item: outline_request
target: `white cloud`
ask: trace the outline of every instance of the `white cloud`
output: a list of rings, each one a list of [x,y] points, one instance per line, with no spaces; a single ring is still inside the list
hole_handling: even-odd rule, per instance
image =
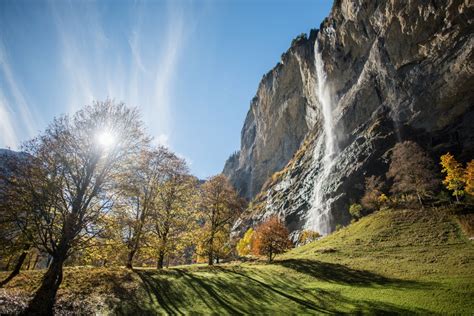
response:
[[[4,144],[13,148],[18,147],[18,138],[28,138],[34,136],[38,128],[37,115],[30,110],[32,108],[29,103],[14,75],[9,62],[3,41],[0,40],[0,78],[7,84],[0,86],[0,130],[2,133],[1,139]]]
[[[0,90],[0,139],[2,146],[10,147],[15,148],[18,144],[18,140],[12,123],[13,121],[10,110],[5,99],[3,95]]]

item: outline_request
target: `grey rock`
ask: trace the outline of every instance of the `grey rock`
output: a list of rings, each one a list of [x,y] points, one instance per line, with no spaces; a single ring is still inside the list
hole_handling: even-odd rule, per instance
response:
[[[389,151],[396,142],[407,139],[415,140],[438,160],[440,154],[450,151],[463,162],[474,158],[474,60],[473,56],[474,36],[474,6],[468,1],[370,1],[340,0],[335,2],[330,16],[323,21],[318,32],[312,32],[309,38],[290,48],[279,65],[263,78],[242,130],[242,144],[240,152],[226,163],[224,170],[241,194],[250,199],[255,198],[250,209],[235,225],[234,232],[238,233],[274,214],[282,215],[295,239],[306,226],[314,208],[314,183],[321,171],[323,155],[318,146],[323,136],[321,106],[317,100],[314,58],[314,40],[318,41],[333,98],[333,123],[339,151],[334,158],[334,167],[321,189],[325,200],[331,206],[326,218],[329,232],[334,230],[337,224],[345,225],[351,220],[347,210],[350,204],[361,198],[365,176],[384,175],[388,167]],[[283,168],[276,179],[266,181],[274,172]]]

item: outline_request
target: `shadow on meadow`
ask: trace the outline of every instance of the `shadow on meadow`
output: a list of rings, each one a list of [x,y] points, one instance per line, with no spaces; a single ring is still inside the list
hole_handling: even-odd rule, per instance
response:
[[[352,269],[343,265],[306,259],[288,259],[284,260],[278,261],[274,263],[296,271],[325,282],[336,283],[357,286],[368,286],[372,287],[379,286],[405,288],[425,288],[430,285],[414,281],[389,278],[372,272],[361,270]]]
[[[402,307],[377,301],[353,300],[341,295],[338,290],[331,291],[318,288],[303,288],[300,279],[291,270],[304,274],[319,281],[355,286],[372,287],[420,288],[425,286],[416,282],[390,279],[370,272],[356,270],[340,265],[308,260],[299,260],[291,259],[277,262],[264,268],[258,268],[235,266],[195,267],[183,269],[175,268],[159,272],[147,270],[134,270],[142,282],[147,299],[141,298],[142,303],[115,310],[118,314],[124,314],[132,311],[141,314],[156,314],[157,310],[169,315],[194,314],[228,314],[232,315],[255,314],[268,314],[276,312],[283,314],[298,314],[302,313],[327,314],[346,312],[357,313],[389,313],[428,312],[423,310],[407,310]],[[133,297],[128,297],[127,302],[132,301]]]

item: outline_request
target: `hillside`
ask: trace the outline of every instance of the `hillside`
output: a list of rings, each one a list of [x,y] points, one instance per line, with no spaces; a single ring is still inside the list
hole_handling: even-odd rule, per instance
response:
[[[366,217],[320,240],[293,250],[279,257],[273,265],[260,262],[222,264],[212,268],[200,265],[176,267],[159,272],[152,269],[138,269],[132,272],[122,268],[67,268],[58,296],[56,308],[63,313],[85,313],[94,311],[117,314],[241,314],[269,314],[278,311],[282,314],[316,314],[346,312],[378,313],[383,312],[402,313],[409,312],[470,314],[474,309],[474,245],[463,232],[456,217],[441,209],[421,210],[385,210]],[[5,288],[0,290],[0,313],[10,312],[25,305],[25,301],[37,284],[41,275],[40,271],[25,271]],[[464,217],[472,219],[472,213]]]

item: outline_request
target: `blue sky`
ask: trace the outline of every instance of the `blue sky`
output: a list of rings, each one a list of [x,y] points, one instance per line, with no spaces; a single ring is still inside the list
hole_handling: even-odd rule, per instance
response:
[[[18,148],[21,143],[43,130],[54,117],[64,113],[72,113],[85,104],[108,97],[140,108],[149,133],[154,136],[156,142],[163,143],[188,160],[193,174],[203,178],[220,172],[227,157],[240,147],[240,134],[244,119],[261,77],[275,65],[297,35],[318,27],[333,5],[331,0],[275,0],[233,1],[229,0],[173,1],[45,1],[35,0],[25,1],[3,0],[0,4],[0,147]]]

